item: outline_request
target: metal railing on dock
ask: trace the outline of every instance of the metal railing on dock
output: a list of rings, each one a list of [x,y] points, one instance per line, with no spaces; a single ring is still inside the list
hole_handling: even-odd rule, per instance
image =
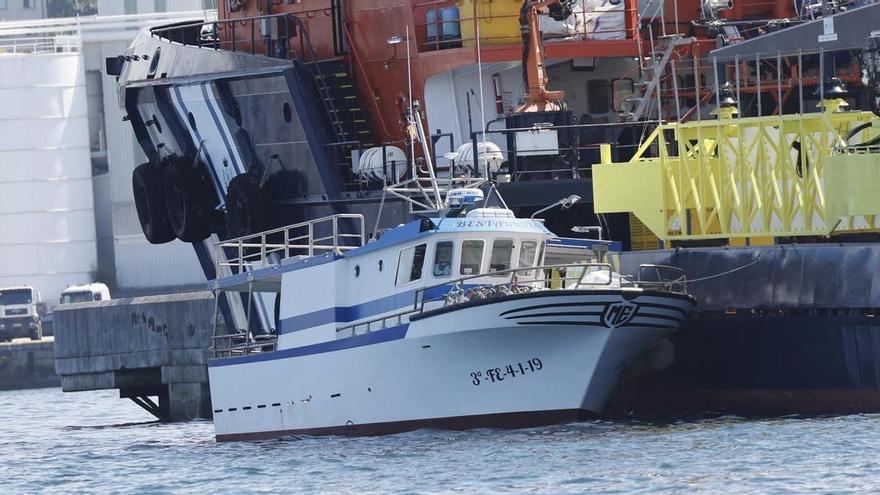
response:
[[[364,216],[359,214],[338,214],[215,243],[215,258],[218,277],[224,267],[240,273],[247,268],[258,268],[274,264],[292,256],[312,256],[325,253],[337,253],[363,246],[365,239]]]
[[[686,273],[683,269],[667,265],[647,264],[640,265],[635,283],[638,287],[646,289],[660,290],[670,292],[688,293],[687,277]]]

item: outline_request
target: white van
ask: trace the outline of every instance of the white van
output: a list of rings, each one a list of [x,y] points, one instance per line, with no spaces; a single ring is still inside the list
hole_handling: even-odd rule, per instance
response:
[[[108,286],[103,283],[89,283],[91,284],[73,285],[68,287],[61,293],[60,304],[65,304],[95,301],[110,300],[110,294]]]

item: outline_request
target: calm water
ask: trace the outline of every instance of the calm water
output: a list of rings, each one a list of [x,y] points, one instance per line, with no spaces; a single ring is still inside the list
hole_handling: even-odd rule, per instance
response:
[[[448,492],[517,493],[651,492],[876,492],[880,487],[880,415],[801,419],[748,420],[733,418],[659,424],[631,422],[596,422],[514,431],[481,430],[466,432],[425,431],[375,438],[306,438],[246,443],[215,444],[211,422],[159,425],[131,402],[118,399],[114,392],[61,393],[58,389],[0,392],[0,491],[7,493],[160,493],[395,492],[418,493]]]

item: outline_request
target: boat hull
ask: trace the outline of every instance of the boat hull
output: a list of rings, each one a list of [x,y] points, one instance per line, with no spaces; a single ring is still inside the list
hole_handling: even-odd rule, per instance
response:
[[[689,279],[704,279],[689,284],[689,291],[700,300],[699,311],[691,315],[672,339],[674,358],[667,368],[646,370],[642,375],[627,377],[611,401],[607,412],[627,417],[672,418],[684,415],[726,414],[770,416],[794,414],[880,413],[880,322],[876,316],[880,310],[880,293],[877,274],[880,270],[880,244],[805,244],[742,248],[698,248],[621,253],[621,273],[636,274],[641,263],[672,265],[687,271]]]
[[[828,311],[811,310],[810,314],[794,314],[790,311],[747,314],[703,313],[690,317],[671,340],[675,348],[675,361],[669,368],[624,380],[627,386],[619,388],[612,398],[607,413],[648,418],[711,414],[731,414],[769,416],[795,414],[842,414],[880,412],[880,350],[880,323],[872,312],[843,308]]]
[[[621,370],[660,340],[670,335],[694,304],[692,299],[682,296],[608,290],[556,295],[526,295],[462,305],[461,309],[436,311],[408,323],[327,343],[235,358],[214,360],[209,367],[216,434],[219,441],[269,438],[301,434],[385,434],[427,427],[462,429],[477,427],[525,427],[582,419],[602,412]],[[634,313],[617,319],[606,315],[623,307],[634,308]]]

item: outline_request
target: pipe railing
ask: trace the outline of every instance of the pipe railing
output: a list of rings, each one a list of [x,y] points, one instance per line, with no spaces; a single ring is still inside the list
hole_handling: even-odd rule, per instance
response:
[[[221,268],[237,269],[237,274],[246,269],[257,268],[277,263],[272,259],[277,257],[278,261],[299,255],[312,256],[324,253],[337,253],[363,246],[365,242],[364,217],[359,214],[338,214],[215,243],[216,273],[221,274]],[[354,232],[341,232],[341,223],[353,223],[355,227]],[[226,256],[227,252],[233,252],[232,256]]]
[[[212,336],[212,340],[211,351],[214,358],[241,356],[255,353],[266,352],[271,352],[277,349],[277,335],[273,334],[261,334],[255,335],[251,332],[247,331],[239,331],[239,332],[217,335]]]
[[[448,306],[501,297],[519,293],[552,290],[574,289],[583,286],[610,286],[613,282],[613,269],[609,263],[585,263],[583,264],[559,264],[517,268],[495,271],[462,277],[439,284],[419,289],[415,293],[413,312],[421,313],[425,311],[425,305],[429,303],[443,301],[443,306]],[[466,282],[481,279],[491,279],[494,278],[506,278],[503,282],[475,284],[475,287],[468,288]],[[438,297],[426,298],[426,294],[430,291],[439,289],[447,286],[451,288]],[[587,274],[606,272],[607,276],[599,276],[597,280],[592,279],[585,281]]]
[[[7,54],[42,54],[75,53],[81,51],[81,42],[79,36],[75,35],[59,35],[50,37],[10,38],[0,38],[0,55]]]
[[[518,294],[546,291],[560,291],[613,286],[615,281],[614,271],[609,263],[580,263],[576,264],[559,264],[509,269],[467,276],[416,290],[412,307],[396,312],[337,328],[337,338],[349,337],[406,323],[410,317],[432,310],[485,300],[497,299]],[[634,281],[624,277],[616,278],[619,282],[635,288],[687,294],[687,274],[680,268],[662,265],[644,264],[639,267],[638,278]],[[428,299],[426,293],[438,291],[442,294]],[[468,284],[467,282],[476,280],[492,282]],[[492,278],[505,278],[499,282],[491,281]]]

